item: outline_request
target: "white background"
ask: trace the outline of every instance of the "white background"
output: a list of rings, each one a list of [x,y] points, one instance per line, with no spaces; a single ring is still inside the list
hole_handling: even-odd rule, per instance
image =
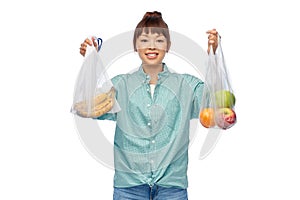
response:
[[[130,1],[99,1],[57,1],[19,1],[1,1],[0,6],[1,29],[0,34],[0,89],[1,93],[0,160],[0,199],[7,200],[32,199],[90,199],[112,199],[113,171],[96,161],[84,148],[76,131],[72,115],[69,113],[75,81],[83,59],[79,54],[80,43],[89,35],[99,35],[105,40],[125,31],[132,30],[146,11],[160,11],[171,29],[183,34],[206,48],[207,35],[205,31],[216,27],[222,36],[223,49],[237,100],[236,109],[238,116],[238,124],[224,133],[213,152],[203,160],[198,160],[200,149],[207,130],[201,129],[190,149],[189,178],[189,199],[217,200],[222,199],[238,200],[267,199],[300,199],[299,187],[300,183],[300,158],[299,103],[299,85],[297,69],[299,65],[299,11],[295,1],[257,1],[220,0],[212,1]]]

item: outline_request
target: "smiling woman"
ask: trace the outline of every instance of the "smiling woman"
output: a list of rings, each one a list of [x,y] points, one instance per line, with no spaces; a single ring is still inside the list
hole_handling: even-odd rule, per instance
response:
[[[163,19],[160,12],[155,11],[153,12],[147,12],[139,23],[136,27],[133,40],[134,50],[137,51],[139,56],[142,61],[143,68],[145,73],[147,73],[150,77],[150,84],[156,84],[158,79],[158,73],[163,71],[163,60],[166,54],[169,50],[171,44],[170,39],[170,35],[169,31],[168,26]]]
[[[162,62],[165,56],[167,49],[167,40],[163,34],[153,33],[152,32],[150,28],[149,27],[150,30],[148,34],[143,31],[141,35],[136,39],[136,48],[139,56],[143,63],[145,72],[147,72],[151,73],[151,69],[156,68],[154,67],[158,67],[161,69],[158,71],[162,71]],[[156,78],[155,76],[151,76],[153,82],[156,82]]]
[[[136,42],[138,37],[142,35],[143,33],[145,34],[149,34],[150,31],[153,35],[155,33],[158,35],[163,35],[165,38],[167,42],[167,46],[166,51],[168,51],[170,47],[171,44],[170,39],[170,35],[169,31],[168,26],[163,19],[161,13],[156,11],[152,12],[147,12],[144,16],[142,20],[140,21],[136,27],[134,34],[133,44],[134,46],[134,50],[137,51]]]
[[[171,46],[169,28],[162,18],[162,14],[156,11],[154,12],[147,12],[135,28],[133,40],[134,49],[138,54],[142,62],[139,68],[135,71],[131,73],[121,74],[114,76],[111,80],[114,86],[116,93],[116,99],[121,107],[121,111],[117,113],[107,113],[96,118],[99,120],[111,120],[116,121],[115,135],[114,140],[114,166],[115,170],[114,181],[114,200],[125,199],[170,199],[187,200],[187,188],[188,184],[187,175],[190,119],[198,119],[204,85],[203,81],[196,77],[186,73],[181,74],[170,71],[165,63],[164,58]],[[91,45],[91,41],[85,41],[81,49],[80,53],[84,55],[86,45]],[[209,34],[218,34],[215,31]]]

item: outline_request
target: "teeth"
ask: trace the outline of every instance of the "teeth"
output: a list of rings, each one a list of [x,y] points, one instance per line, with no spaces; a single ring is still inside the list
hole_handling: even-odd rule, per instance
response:
[[[157,55],[155,53],[151,54],[153,53],[149,54],[146,55],[149,57],[155,57]]]

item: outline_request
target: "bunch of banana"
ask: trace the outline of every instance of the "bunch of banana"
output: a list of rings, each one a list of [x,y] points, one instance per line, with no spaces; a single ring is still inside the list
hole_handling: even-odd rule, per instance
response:
[[[103,93],[96,95],[92,102],[89,103],[89,102],[84,101],[77,103],[74,105],[74,109],[75,109],[77,114],[82,117],[91,118],[95,118],[100,116],[106,113],[111,110],[114,104],[115,94],[115,90],[113,86],[107,93]]]

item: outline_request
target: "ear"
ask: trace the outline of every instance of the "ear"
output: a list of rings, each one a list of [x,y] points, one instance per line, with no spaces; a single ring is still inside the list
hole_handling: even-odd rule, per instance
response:
[[[171,41],[170,41],[167,46],[167,48],[166,52],[170,52],[169,51],[171,45]]]

